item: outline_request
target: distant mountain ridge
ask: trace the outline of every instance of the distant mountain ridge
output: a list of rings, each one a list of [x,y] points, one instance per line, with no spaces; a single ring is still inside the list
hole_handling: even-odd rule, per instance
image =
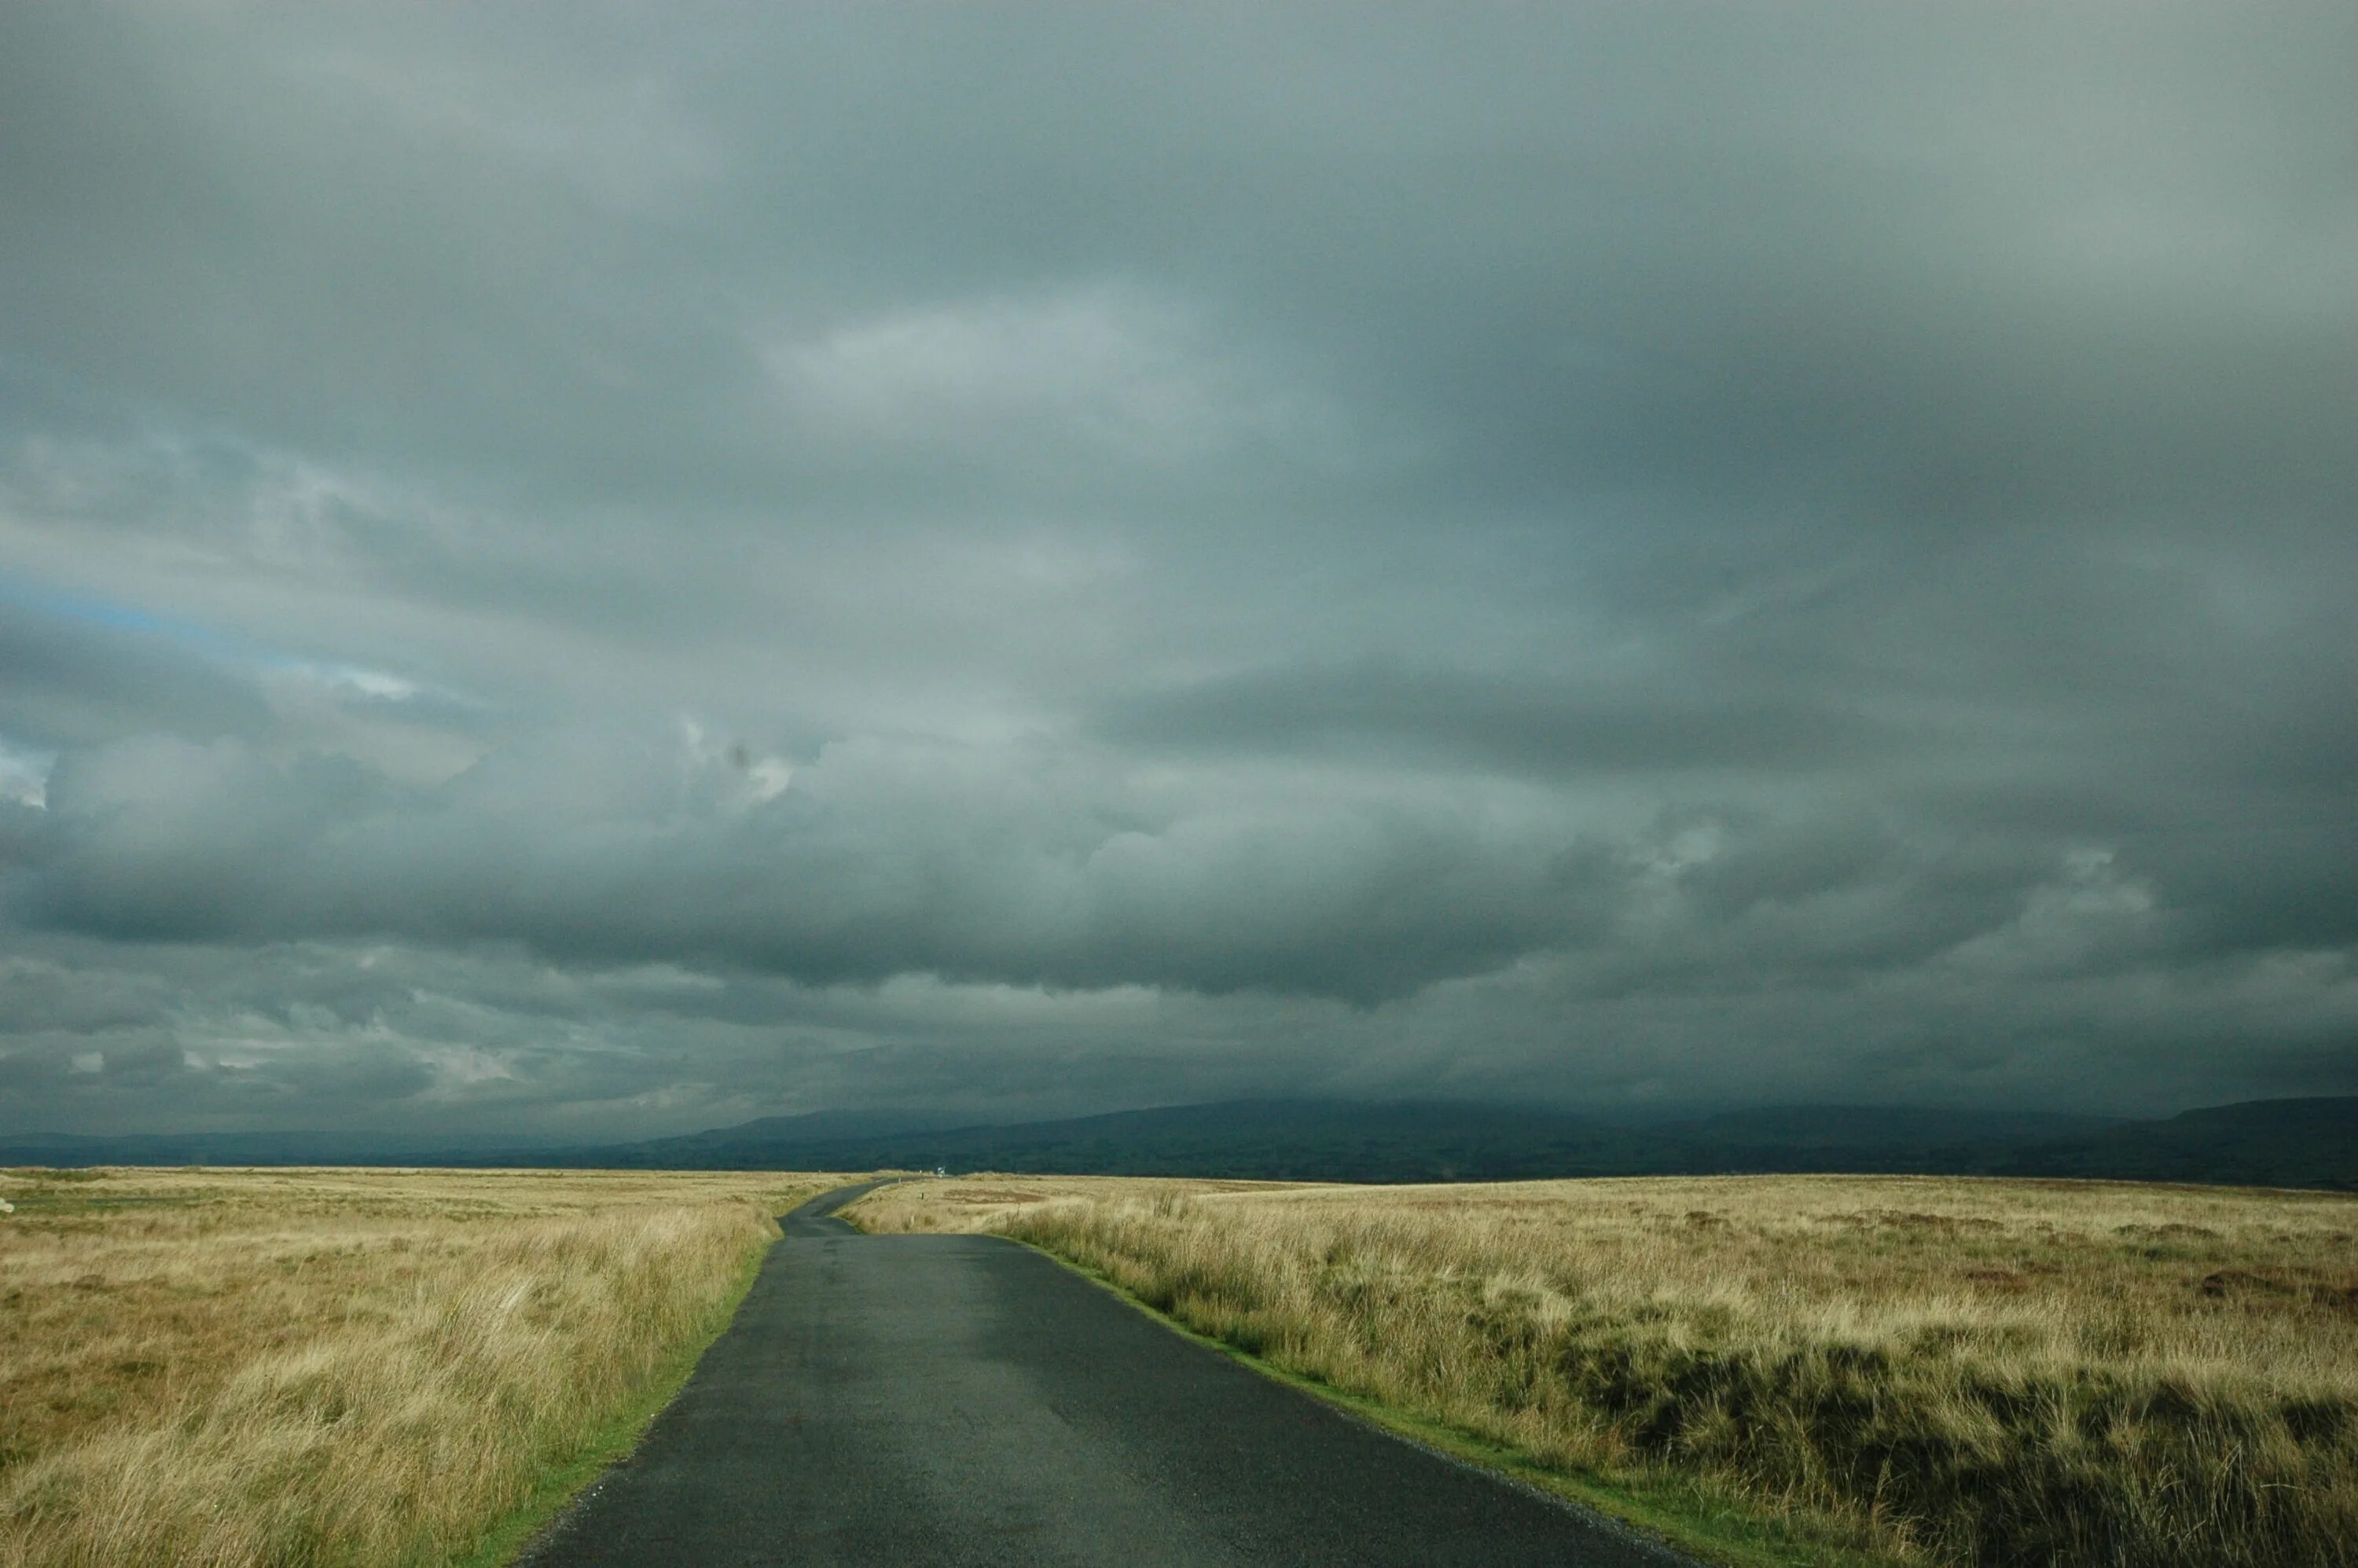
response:
[[[0,1135],[0,1165],[38,1165],[63,1168],[101,1164],[144,1165],[284,1165],[314,1164],[408,1165],[477,1164],[485,1142],[312,1130],[285,1132],[211,1132],[93,1136],[71,1134]],[[521,1154],[538,1152],[518,1144],[507,1152]]]
[[[580,1148],[404,1147],[399,1141],[312,1133],[0,1139],[0,1164],[90,1165],[106,1163],[528,1165],[567,1168],[864,1170],[892,1168],[1384,1182],[1501,1180],[1545,1177],[1835,1172],[2102,1178],[2358,1190],[2358,1096],[2244,1102],[2138,1121],[2051,1113],[1817,1105],[1727,1112],[1635,1127],[1559,1111],[1454,1102],[1239,1101],[1130,1110],[1042,1122],[972,1126],[938,1115],[845,1110],[769,1118],[677,1137]]]
[[[2112,1176],[2125,1172],[2152,1181],[2358,1190],[2358,1096],[2255,1101],[2190,1110],[2163,1120],[2126,1123],[2073,1141],[2029,1146],[2014,1161],[2002,1163],[1993,1173],[2068,1176]]]

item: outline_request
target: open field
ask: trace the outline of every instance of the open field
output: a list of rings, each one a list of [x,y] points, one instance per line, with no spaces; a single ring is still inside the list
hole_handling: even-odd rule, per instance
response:
[[[0,1564],[427,1563],[470,1560],[660,1398],[726,1314],[775,1228],[770,1216],[840,1179],[775,1175],[306,1170],[0,1173]]]
[[[876,1194],[851,1212],[870,1230],[998,1230],[1093,1270],[1184,1324],[1293,1372],[1494,1443],[1563,1474],[1681,1484],[1779,1520],[1800,1537],[1909,1563],[2170,1565],[2348,1564],[2358,1555],[2358,1199],[2331,1195],[1909,1177],[1675,1178],[1396,1188],[1300,1187],[1117,1178],[999,1178],[916,1182]]]

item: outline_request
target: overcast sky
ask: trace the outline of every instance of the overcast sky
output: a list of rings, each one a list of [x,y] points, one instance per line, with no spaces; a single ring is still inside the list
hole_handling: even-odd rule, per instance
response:
[[[2358,1089],[2358,6],[375,6],[0,7],[0,1132],[331,1128],[604,1139],[806,1109],[899,1105],[1008,1119],[1262,1094],[1498,1098],[1604,1108],[1828,1099],[2159,1111],[2240,1098]]]

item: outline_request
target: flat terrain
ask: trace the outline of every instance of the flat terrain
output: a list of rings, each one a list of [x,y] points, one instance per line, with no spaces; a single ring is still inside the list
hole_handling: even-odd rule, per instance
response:
[[[667,1391],[670,1369],[722,1327],[733,1294],[775,1232],[771,1215],[841,1179],[765,1175],[283,1169],[265,1171],[0,1172],[0,1566],[466,1562],[500,1526],[595,1452],[610,1429]]]
[[[541,1562],[1643,1562],[1640,1548],[1547,1502],[1405,1447],[1183,1338],[1005,1234],[1057,1254],[1268,1366],[1512,1454],[1542,1486],[1624,1494],[1638,1512],[1761,1561],[2326,1568],[2358,1563],[2358,1199],[2322,1194],[1889,1177],[1660,1179],[1384,1188],[1084,1178],[920,1180],[873,1192],[849,1210],[869,1237],[807,1215],[773,1249],[773,1217],[847,1178],[637,1173],[0,1170],[0,1568],[139,1563],[489,1563],[665,1400],[751,1283],[744,1308],[635,1459],[615,1469],[542,1549]]]
[[[1566,1478],[1603,1476],[1676,1512],[1681,1493],[1747,1511],[1801,1540],[1898,1562],[1949,1564],[2338,1565],[2358,1563],[2358,1203],[2343,1195],[2067,1182],[1906,1177],[1674,1178],[1357,1188],[1077,1178],[995,1178],[907,1183],[865,1199],[852,1217],[871,1231],[1003,1231],[1096,1271],[1184,1324],[1289,1371],[1511,1449]]]
[[[1550,1564],[1563,1568],[1636,1568],[1680,1560],[1571,1509],[1395,1440],[1188,1341],[1038,1254],[991,1237],[863,1237],[826,1216],[839,1195],[792,1216],[737,1318],[633,1456],[600,1483],[525,1561],[538,1568],[763,1563],[871,1565],[1122,1564],[1126,1568],[1216,1568],[1224,1564]]]

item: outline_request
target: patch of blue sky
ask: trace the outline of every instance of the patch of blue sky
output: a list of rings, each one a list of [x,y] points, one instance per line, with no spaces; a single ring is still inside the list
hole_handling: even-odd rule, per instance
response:
[[[378,702],[406,702],[422,696],[427,688],[398,674],[339,660],[324,660],[285,650],[259,646],[201,623],[131,603],[0,573],[0,604],[80,624],[158,639],[257,671],[297,676],[330,686],[346,696]]]
[[[233,656],[251,657],[252,654],[234,640],[200,623],[150,611],[140,606],[38,583],[0,572],[0,601],[55,618],[90,625],[151,635]]]

